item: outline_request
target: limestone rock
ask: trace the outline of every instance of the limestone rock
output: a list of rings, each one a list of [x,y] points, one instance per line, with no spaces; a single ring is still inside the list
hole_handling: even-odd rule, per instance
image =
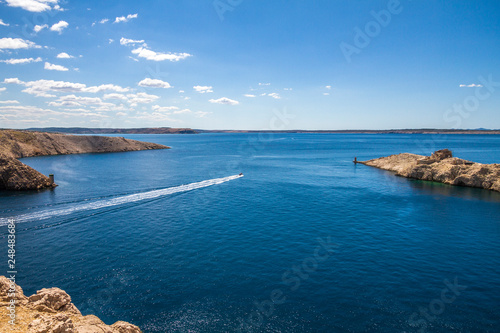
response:
[[[64,291],[58,288],[41,289],[34,295],[27,297],[23,294],[22,288],[16,285],[13,286],[16,291],[15,325],[8,324],[9,318],[9,310],[6,305],[10,302],[9,291],[11,288],[11,281],[4,276],[0,276],[0,311],[0,332],[25,333],[123,333],[141,333],[141,330],[136,326],[122,321],[118,321],[111,325],[107,325],[97,317],[93,315],[82,316],[80,312],[71,301],[71,297]]]
[[[13,285],[10,280],[4,276],[0,276],[0,303],[8,303],[11,299],[12,298],[8,295],[11,294],[11,286],[14,286],[15,292],[15,296],[16,303],[20,303],[23,304],[27,303],[27,297],[25,296],[21,287],[14,283]]]
[[[57,185],[51,183],[49,178],[32,168],[13,158],[2,158],[0,155],[0,190],[36,190],[44,188],[51,188],[57,186]]]
[[[74,333],[76,332],[72,321],[68,315],[60,313],[53,316],[39,316],[28,325],[28,329],[27,333]]]
[[[68,312],[76,314],[80,314],[80,312],[71,302],[71,297],[64,291],[58,288],[44,289],[37,291],[37,294],[33,295],[28,298],[28,306],[39,311],[44,312],[54,313],[60,311]]]
[[[476,163],[453,157],[451,150],[446,149],[434,152],[430,157],[405,153],[375,159],[360,163],[378,168],[395,172],[399,176],[421,180],[434,181],[453,185],[482,188],[496,191],[500,191],[500,164],[484,164]]]
[[[169,147],[158,144],[126,139],[122,137],[88,136],[81,136],[27,131],[11,130],[0,130],[0,190],[37,190],[45,188],[51,188],[57,186],[51,183],[49,178],[30,167],[15,159],[25,157],[68,154],[93,153],[116,152],[134,151],[156,149],[168,149]]]
[[[430,157],[436,161],[440,161],[443,160],[447,158],[451,158],[453,157],[452,152],[448,149],[444,149],[434,152]]]
[[[141,333],[140,329],[136,326],[126,322],[120,321],[119,321],[111,325],[114,333]]]

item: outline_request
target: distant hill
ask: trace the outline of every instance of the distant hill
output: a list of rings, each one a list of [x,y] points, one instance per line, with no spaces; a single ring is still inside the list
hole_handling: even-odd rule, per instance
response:
[[[350,134],[500,134],[500,130],[480,129],[400,129],[378,130],[299,130],[301,129],[293,130],[207,130],[195,129],[199,133],[327,133]]]
[[[46,128],[32,128],[26,129],[30,131],[49,132],[63,133],[74,134],[197,134],[197,131],[189,128],[172,128],[168,127],[152,128],[93,128],[71,127],[68,128],[64,127],[50,127]]]

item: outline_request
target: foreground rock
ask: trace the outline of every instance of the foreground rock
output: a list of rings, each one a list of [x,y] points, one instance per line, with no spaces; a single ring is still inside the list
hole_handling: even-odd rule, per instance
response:
[[[9,130],[0,130],[0,190],[36,190],[46,188],[51,188],[55,186],[46,176],[17,160],[17,158],[52,155],[91,153],[118,152],[159,149],[168,149],[169,147],[157,144],[126,139],[121,137],[87,136],[80,136],[51,133]]]
[[[9,323],[10,317],[10,312],[8,308],[11,300],[9,296],[9,290],[11,286],[10,280],[3,276],[0,276],[0,332],[54,333],[93,333],[97,332],[116,333],[140,333],[141,331],[137,326],[121,321],[116,322],[112,325],[107,325],[97,317],[92,315],[83,316],[71,301],[71,297],[65,292],[58,288],[43,289],[38,291],[35,295],[28,297],[24,295],[21,287],[15,285],[15,297],[16,307],[15,312],[16,318],[14,324]]]
[[[388,156],[359,163],[378,168],[395,172],[399,176],[421,180],[434,181],[452,185],[481,188],[496,191],[500,191],[500,164],[484,164],[467,161],[459,158],[453,157],[451,151],[446,149],[437,151],[430,156],[425,156],[406,153]]]
[[[37,190],[45,188],[55,187],[56,185],[51,182],[49,178],[32,168],[13,158],[2,158],[0,155],[0,190]]]

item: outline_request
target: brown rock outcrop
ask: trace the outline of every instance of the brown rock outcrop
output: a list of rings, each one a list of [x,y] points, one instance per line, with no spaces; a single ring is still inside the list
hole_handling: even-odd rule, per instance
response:
[[[50,179],[36,170],[13,158],[2,158],[0,155],[0,190],[36,190],[46,188],[55,187],[56,185],[51,183]]]
[[[81,136],[61,134],[11,130],[0,130],[0,190],[35,190],[57,186],[51,183],[49,178],[21,162],[16,160],[18,158],[38,156],[89,153],[120,152],[159,149],[168,149],[169,147],[158,144],[126,139],[122,137],[88,136]]]
[[[38,156],[57,155],[88,153],[115,152],[135,151],[157,149],[168,149],[169,147],[163,145],[127,139],[120,137],[92,136],[75,135],[11,130],[0,130],[0,154],[9,157],[18,158]]]
[[[434,181],[452,185],[481,188],[496,191],[500,191],[500,164],[486,164],[476,163],[453,157],[451,151],[444,149],[436,152],[429,157],[406,153],[375,159],[359,163],[378,168],[395,172],[397,176],[422,180]]]
[[[141,330],[135,325],[121,321],[118,321],[111,325],[107,325],[97,317],[93,315],[82,316],[80,312],[71,301],[71,297],[64,291],[58,288],[41,289],[37,293],[29,297],[24,295],[21,287],[15,285],[16,294],[15,325],[9,324],[10,317],[10,313],[7,307],[11,299],[8,294],[11,287],[11,281],[4,276],[0,276],[0,332],[19,332],[37,333],[94,333],[98,332],[115,333],[141,333]]]

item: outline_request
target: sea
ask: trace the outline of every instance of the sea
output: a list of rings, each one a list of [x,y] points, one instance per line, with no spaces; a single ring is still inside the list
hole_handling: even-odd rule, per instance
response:
[[[448,148],[458,157],[481,163],[500,163],[500,135],[486,135],[252,133],[209,133],[194,135],[123,135],[127,138],[168,145],[172,149],[162,150],[23,158],[23,162],[45,174],[54,174],[58,188],[36,192],[0,192],[0,275],[8,272],[8,219],[14,219],[16,227],[16,281],[28,296],[43,288],[58,287],[66,291],[84,315],[95,314],[109,325],[120,320],[136,324],[145,332],[500,332],[500,193],[396,177],[393,173],[353,163],[353,159],[364,160],[405,152],[428,155],[438,149]]]

